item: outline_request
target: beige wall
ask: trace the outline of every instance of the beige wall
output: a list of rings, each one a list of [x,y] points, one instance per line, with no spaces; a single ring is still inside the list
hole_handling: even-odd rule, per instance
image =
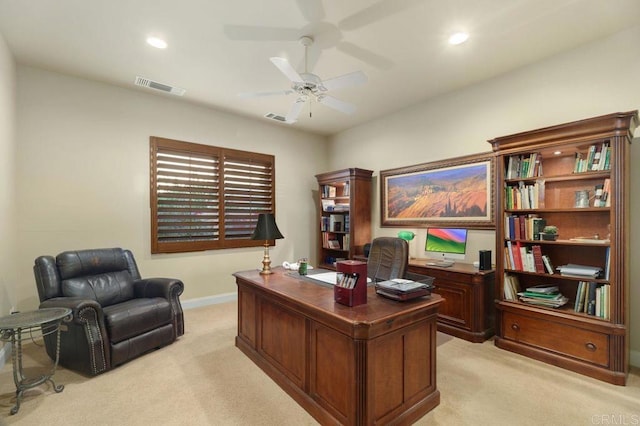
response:
[[[16,79],[15,64],[12,56],[1,35],[0,38],[0,316],[6,315],[17,303],[16,287],[17,281],[16,254],[16,205],[15,201],[16,173],[15,161],[17,146],[17,142],[15,134],[15,123],[16,107],[15,103]]]
[[[640,109],[640,51],[637,44],[640,39],[640,25],[611,37],[456,92],[438,98],[342,133],[332,138],[330,150],[332,168],[340,168],[355,162],[358,166],[376,171],[374,177],[377,183],[380,170],[417,164],[491,150],[487,140],[496,137],[614,112]],[[640,266],[637,261],[631,263],[631,342],[633,365],[640,365]],[[476,231],[470,235],[467,260],[477,260],[477,250],[484,248],[495,249],[495,233],[486,231]],[[375,198],[373,210],[374,236],[396,234],[397,228],[380,228],[379,186],[374,189]],[[640,220],[637,213],[632,215],[631,238],[631,258],[636,259],[640,249]],[[631,193],[635,194],[640,188],[640,168],[633,166],[631,172]],[[423,254],[424,231],[420,230],[418,238],[412,242],[412,255]],[[637,140],[632,146],[632,165],[640,164],[640,148]],[[640,196],[631,199],[631,212],[640,212]],[[640,136],[640,128],[635,135]]]
[[[314,195],[318,192],[314,174],[326,171],[326,139],[285,127],[188,104],[168,95],[158,95],[103,84],[27,67],[18,67],[18,134],[19,144],[17,168],[18,218],[18,303],[22,309],[35,308],[38,302],[32,270],[34,258],[44,254],[55,255],[63,250],[99,247],[125,247],[133,251],[143,276],[178,277],[186,283],[182,301],[196,300],[235,292],[235,283],[231,275],[235,271],[261,267],[263,248],[220,250],[186,254],[150,255],[149,182],[149,136],[153,135],[193,142],[273,154],[276,162],[276,219],[285,239],[279,240],[270,252],[274,265],[303,256],[315,257],[315,246],[307,236],[316,230]]]

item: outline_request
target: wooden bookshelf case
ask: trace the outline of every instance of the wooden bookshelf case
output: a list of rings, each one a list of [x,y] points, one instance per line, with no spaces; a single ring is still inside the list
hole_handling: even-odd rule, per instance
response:
[[[639,119],[636,111],[607,115],[490,140],[496,156],[497,219],[496,238],[496,346],[617,385],[625,385],[629,366],[629,228],[630,213],[629,196],[630,144]],[[523,302],[505,287],[511,280],[515,277],[521,291],[536,285],[558,286],[559,292],[569,300],[562,306],[554,308]],[[576,311],[580,281],[590,282],[600,295],[592,313]],[[601,268],[602,273],[595,277],[576,277],[561,275],[557,268],[569,264]],[[541,226],[540,220],[558,228],[558,238],[554,241],[541,240],[534,230],[534,216],[536,226]],[[576,191],[589,191],[589,207],[578,207]],[[609,183],[607,200],[594,201],[597,187]],[[549,258],[552,267],[550,275],[548,267],[539,268],[540,254]],[[531,164],[530,173],[520,173],[528,167],[522,164],[527,161]]]
[[[318,267],[336,270],[335,261],[352,259],[357,255],[363,255],[363,246],[371,241],[371,201],[372,171],[355,168],[345,169],[316,175],[319,187],[319,234]]]

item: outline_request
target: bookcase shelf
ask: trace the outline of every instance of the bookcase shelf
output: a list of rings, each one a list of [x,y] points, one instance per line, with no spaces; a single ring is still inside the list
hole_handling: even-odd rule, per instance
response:
[[[370,242],[371,236],[371,181],[372,171],[355,168],[350,168],[316,175],[319,187],[319,234],[318,267],[335,270],[335,261],[345,259],[352,259],[356,256],[363,254],[365,244]]]
[[[607,115],[489,140],[496,155],[496,240],[496,346],[618,385],[625,385],[629,367],[629,197],[630,143],[638,123],[638,111]],[[565,303],[557,308],[539,305],[539,299],[524,300],[517,293],[534,286],[557,287],[559,303]],[[556,241],[541,240],[539,234],[545,225],[554,225],[559,229]],[[567,275],[574,264],[584,275]],[[587,275],[593,267],[594,275]]]

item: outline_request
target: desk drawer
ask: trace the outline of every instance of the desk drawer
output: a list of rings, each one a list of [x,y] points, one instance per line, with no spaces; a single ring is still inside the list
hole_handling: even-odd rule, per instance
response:
[[[579,328],[564,324],[517,314],[504,311],[502,325],[504,338],[562,354],[605,367],[609,366],[609,335]]]

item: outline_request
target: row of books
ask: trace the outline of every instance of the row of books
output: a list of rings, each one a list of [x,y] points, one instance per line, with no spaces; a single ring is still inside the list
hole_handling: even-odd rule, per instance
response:
[[[341,191],[338,191],[338,187],[333,185],[322,185],[321,190],[321,198],[333,198],[338,196],[341,197],[348,197],[350,191],[349,182],[345,182],[344,185],[340,186]]]
[[[580,312],[606,319],[610,318],[609,306],[610,294],[610,284],[605,284],[599,285],[594,282],[580,281],[578,284],[574,305],[574,312]]]
[[[519,300],[524,303],[555,308],[563,306],[570,300],[561,293],[558,286],[552,285],[541,285],[528,287],[523,291],[521,291],[519,282],[516,276],[505,274],[504,285],[504,300],[515,301]],[[610,319],[610,284],[598,284],[592,281],[580,281],[577,287],[573,306],[574,312],[583,313],[605,319]]]
[[[330,232],[322,232],[322,244],[323,248],[337,250],[343,250],[348,251],[350,247],[350,241],[349,234],[337,234]]]
[[[516,186],[507,186],[505,189],[505,209],[527,209],[544,208],[545,188],[544,180],[538,180],[531,184],[526,184],[522,181]]]
[[[603,184],[595,185],[594,198],[594,207],[608,207],[611,205],[610,188],[610,178],[605,178]]]
[[[506,169],[506,179],[528,178],[542,175],[542,156],[538,153],[532,153],[527,155],[513,155],[508,158]]]
[[[338,232],[349,232],[349,215],[337,214],[332,214],[328,216],[323,216],[321,219],[321,231]]]
[[[322,207],[323,211],[328,212],[348,212],[350,208],[350,207],[349,203],[335,203],[335,201],[331,199],[323,199],[322,202]]]
[[[517,277],[510,274],[505,274],[504,281],[504,299],[511,301],[519,301],[540,306],[556,308],[564,305],[570,300],[560,293],[558,286],[550,285],[543,285],[527,287],[524,291],[521,291],[520,285]]]
[[[504,258],[506,269],[544,274],[554,274],[554,267],[548,255],[542,255],[541,245],[533,245],[529,246],[522,244],[518,241],[507,241]]]
[[[610,170],[611,150],[609,145],[609,141],[602,142],[604,143],[591,145],[585,154],[581,152],[576,153],[573,173],[580,173],[589,171]]]
[[[545,219],[532,214],[527,215],[511,215],[505,216],[505,238],[513,240],[540,240],[540,235],[547,223]]]

